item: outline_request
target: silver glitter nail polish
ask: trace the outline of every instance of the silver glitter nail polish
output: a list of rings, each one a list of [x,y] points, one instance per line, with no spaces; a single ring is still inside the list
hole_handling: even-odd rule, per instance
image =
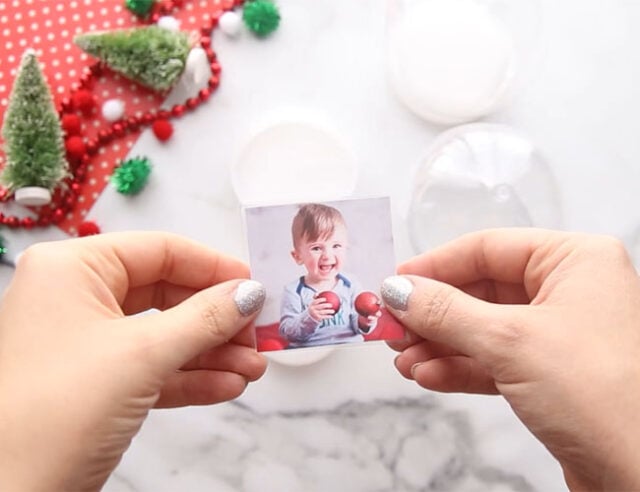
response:
[[[249,316],[261,308],[264,303],[266,295],[266,291],[262,284],[253,280],[246,280],[239,284],[235,293],[234,300],[239,311],[244,316]]]
[[[403,311],[407,310],[409,297],[413,289],[413,284],[406,277],[400,276],[392,276],[385,279],[382,284],[381,290],[381,294],[385,304],[392,308]]]

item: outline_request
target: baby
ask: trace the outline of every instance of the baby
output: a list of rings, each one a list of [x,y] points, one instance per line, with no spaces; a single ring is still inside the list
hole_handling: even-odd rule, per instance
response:
[[[293,220],[292,227],[293,250],[291,254],[295,262],[306,269],[306,274],[285,287],[281,309],[280,334],[289,341],[291,347],[313,346],[364,341],[363,334],[368,333],[375,329],[380,312],[367,318],[358,320],[359,315],[354,307],[354,299],[362,290],[353,277],[342,272],[346,260],[348,241],[346,224],[340,212],[335,208],[320,204],[307,204],[301,206]],[[340,299],[340,306],[335,311],[330,300],[317,294],[330,291]]]

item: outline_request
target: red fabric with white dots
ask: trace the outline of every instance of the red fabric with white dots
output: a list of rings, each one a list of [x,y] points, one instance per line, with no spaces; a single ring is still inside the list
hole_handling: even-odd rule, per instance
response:
[[[79,80],[84,68],[94,61],[71,42],[76,33],[117,29],[141,25],[137,17],[125,9],[123,0],[73,0],[69,1],[11,0],[0,2],[0,122],[3,118],[15,74],[23,52],[29,47],[35,49],[52,92],[57,108],[62,99],[70,96],[72,85]],[[100,217],[91,217],[91,207],[108,182],[113,169],[126,155],[140,134],[136,133],[117,139],[112,143],[102,147],[89,163],[87,178],[78,203],[58,227],[71,234],[77,234],[77,224],[89,218],[100,223]],[[82,120],[82,135],[87,138],[94,137],[98,130],[106,128],[110,125],[101,115],[102,103],[114,97],[125,101],[125,116],[139,115],[162,104],[164,95],[154,93],[117,75],[110,74],[97,79],[92,91],[98,103],[91,116],[80,115]],[[185,0],[183,6],[171,14],[180,20],[180,30],[191,31],[199,30],[205,19],[232,3],[227,0]],[[0,167],[4,161],[4,155],[0,149]]]

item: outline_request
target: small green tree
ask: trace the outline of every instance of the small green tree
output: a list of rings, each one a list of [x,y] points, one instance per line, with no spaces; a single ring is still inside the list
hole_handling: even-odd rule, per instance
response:
[[[27,50],[24,54],[11,93],[2,129],[6,162],[0,181],[12,192],[20,188],[36,186],[52,190],[68,172],[68,164],[65,158],[65,152],[61,125],[47,84],[39,66],[35,51]]]
[[[183,32],[175,32],[156,26],[147,26],[141,28],[111,31],[102,33],[88,33],[79,35],[74,38],[74,43],[87,53],[99,59],[115,71],[149,88],[160,91],[168,89],[175,83],[183,71],[190,48],[189,40],[187,34]]]

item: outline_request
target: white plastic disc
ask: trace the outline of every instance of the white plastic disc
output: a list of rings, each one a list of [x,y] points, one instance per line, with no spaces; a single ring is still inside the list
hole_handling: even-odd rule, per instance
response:
[[[210,75],[210,70],[208,60],[205,51],[200,47],[193,47],[189,53],[186,61],[185,72],[192,83],[197,86],[201,85],[207,80]]]
[[[354,156],[335,135],[324,129],[308,123],[298,122],[283,122],[270,127],[253,136],[242,151],[231,171],[232,186],[240,202],[245,205],[252,205],[323,200],[349,197],[354,191],[357,178],[357,168]]]
[[[227,36],[234,37],[238,35],[241,29],[242,23],[241,17],[233,11],[226,11],[219,19],[218,24],[222,32]]]
[[[399,99],[412,111],[424,119],[440,124],[455,124],[474,120],[495,110],[507,96],[515,74],[516,52],[512,37],[504,25],[485,8],[473,0],[423,0],[408,2],[390,26],[387,63],[390,82]]]
[[[20,188],[15,191],[14,196],[16,203],[23,206],[40,206],[45,205],[51,202],[51,194],[48,189],[40,187],[23,187],[25,188]]]

